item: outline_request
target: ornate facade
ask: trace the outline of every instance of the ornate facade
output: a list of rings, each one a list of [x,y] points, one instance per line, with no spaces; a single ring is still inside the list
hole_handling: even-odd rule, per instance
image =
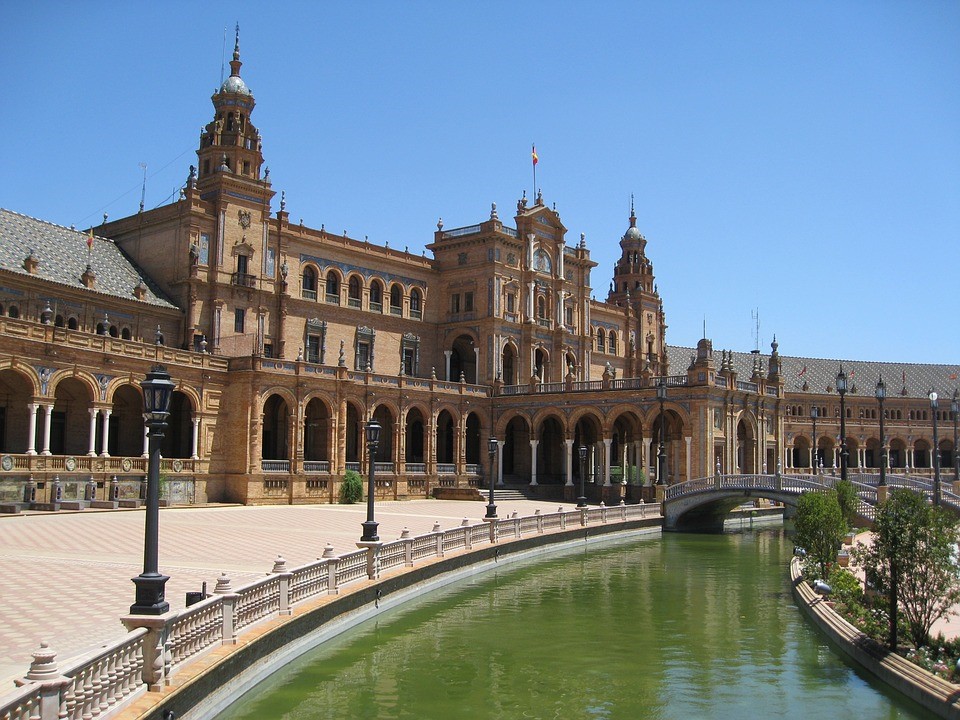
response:
[[[196,159],[177,202],[80,232],[5,211],[0,212],[0,445],[0,501],[14,502],[35,486],[40,500],[110,495],[134,496],[146,465],[140,381],[155,362],[165,363],[178,385],[164,449],[164,469],[174,500],[293,503],[333,501],[345,470],[377,462],[378,492],[387,497],[424,497],[435,487],[480,485],[493,464],[500,478],[571,496],[585,473],[596,497],[619,497],[621,480],[631,481],[631,497],[651,496],[661,435],[664,441],[663,480],[671,483],[724,471],[750,473],[832,466],[838,461],[839,399],[832,386],[839,362],[780,356],[774,341],[771,354],[722,352],[719,363],[707,338],[694,349],[666,345],[666,316],[632,206],[605,301],[590,299],[598,271],[583,237],[571,243],[555,206],[521,197],[512,220],[502,221],[496,206],[476,225],[451,229],[439,222],[426,257],[290,222],[282,194],[277,204],[254,120],[254,96],[242,78],[238,42],[228,78],[212,98],[214,114],[200,135]],[[845,406],[850,467],[878,467],[881,441],[873,387],[881,373],[892,388],[884,409],[891,466],[925,473],[932,463],[933,433],[928,388],[941,392],[941,458],[948,473],[955,458],[949,399],[957,383],[955,366],[843,362],[852,375]],[[362,428],[373,417],[386,429],[374,459],[366,458]],[[488,456],[487,439],[498,439],[499,452]],[[662,404],[656,393],[658,382],[667,389]],[[819,417],[815,440],[810,407]]]

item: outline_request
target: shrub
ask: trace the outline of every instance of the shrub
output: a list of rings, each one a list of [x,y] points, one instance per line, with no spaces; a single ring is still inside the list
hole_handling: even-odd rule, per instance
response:
[[[340,503],[345,504],[353,504],[359,502],[363,499],[363,483],[359,474],[353,470],[347,470],[344,475],[340,490]]]

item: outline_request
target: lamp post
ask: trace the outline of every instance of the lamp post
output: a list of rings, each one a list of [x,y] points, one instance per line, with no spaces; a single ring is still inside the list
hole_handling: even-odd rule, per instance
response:
[[[841,452],[840,456],[841,466],[841,479],[847,481],[848,454],[845,427],[845,395],[847,391],[847,376],[841,365],[837,377],[837,390],[840,396],[840,430]]]
[[[363,533],[361,537],[361,542],[375,542],[380,541],[377,532],[378,524],[374,518],[375,478],[375,459],[381,430],[381,426],[374,418],[365,425],[368,454],[368,481],[367,504],[367,519],[362,523]]]
[[[585,494],[585,482],[586,468],[587,448],[584,444],[579,447],[580,469],[580,496],[576,499],[578,500],[577,505],[578,508],[585,508],[587,504]]]
[[[883,404],[885,399],[886,389],[881,376],[878,380],[875,390],[875,395],[878,401],[879,407],[880,439],[881,446],[880,451],[880,477],[878,487],[886,487],[886,476],[887,452],[886,439],[884,429],[884,411]]]
[[[174,384],[165,368],[156,364],[141,384],[144,397],[144,418],[149,430],[149,460],[147,480],[143,573],[132,579],[136,587],[135,602],[130,608],[130,614],[141,615],[158,615],[166,613],[170,606],[165,600],[165,584],[169,577],[158,573],[159,500],[160,444],[167,422]]]
[[[958,454],[958,415],[960,415],[960,390],[955,389],[951,403],[951,410],[953,418],[954,430],[953,449],[954,471],[954,481],[960,484],[960,454]]]
[[[656,393],[659,404],[659,419],[660,423],[659,434],[658,461],[657,474],[657,485],[665,485],[664,470],[666,457],[664,439],[664,402],[666,398],[666,386],[663,376],[657,379]]]
[[[819,413],[819,408],[815,406],[811,405],[810,412],[812,423],[812,439],[811,462],[811,466],[814,474],[816,475],[818,463],[817,431],[816,426]]]
[[[487,506],[485,518],[490,519],[497,519],[497,509],[494,500],[494,488],[496,476],[496,456],[498,449],[498,443],[495,437],[491,435],[488,440],[488,450],[490,458],[489,500]]]
[[[940,506],[941,502],[941,491],[940,460],[937,417],[938,407],[938,396],[936,392],[931,389],[929,396],[933,420],[933,456],[934,478],[934,495],[933,499],[934,505]]]

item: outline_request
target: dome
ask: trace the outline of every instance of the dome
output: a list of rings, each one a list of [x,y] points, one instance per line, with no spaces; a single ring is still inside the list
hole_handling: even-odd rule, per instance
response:
[[[643,237],[641,233],[637,227],[633,226],[628,228],[623,237],[624,240],[629,241],[640,241]]]
[[[237,75],[231,75],[226,79],[221,87],[220,91],[226,93],[230,93],[246,95],[251,95],[250,91],[245,84],[241,77]]]

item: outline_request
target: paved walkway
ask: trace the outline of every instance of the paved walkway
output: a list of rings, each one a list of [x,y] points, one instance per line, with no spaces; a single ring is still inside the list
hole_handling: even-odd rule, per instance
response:
[[[135,599],[132,578],[142,571],[144,511],[96,511],[87,510],[75,513],[31,513],[18,516],[0,516],[0,696],[13,689],[12,679],[24,675],[41,640],[50,643],[60,665],[126,633],[119,620]],[[235,586],[269,573],[278,554],[283,555],[291,568],[317,559],[329,541],[338,555],[356,549],[366,512],[365,505],[308,505],[259,507],[213,506],[162,509],[160,515],[160,570],[171,577],[166,586],[166,599],[174,609],[184,607],[186,591],[199,590],[205,580],[211,592],[221,571],[229,573]],[[459,525],[464,517],[478,523],[486,511],[484,502],[415,500],[378,502],[376,515],[381,540],[397,539],[405,526],[415,535],[429,532],[437,521],[444,530]],[[516,511],[523,515],[557,510],[558,502],[522,500],[497,503],[500,517]]]

